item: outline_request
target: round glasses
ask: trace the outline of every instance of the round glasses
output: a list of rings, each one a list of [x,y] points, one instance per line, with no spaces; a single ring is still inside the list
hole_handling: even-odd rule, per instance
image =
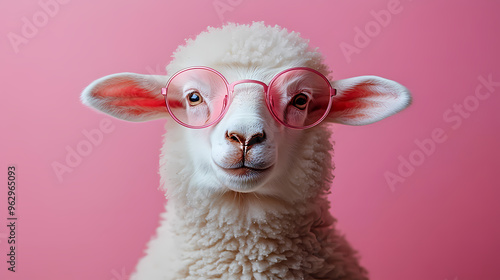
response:
[[[247,79],[234,82],[229,84],[224,76],[216,70],[206,67],[191,67],[175,73],[169,80],[166,87],[161,90],[165,98],[167,110],[176,122],[186,127],[198,129],[213,125],[222,119],[232,100],[235,85],[249,83],[261,85],[265,94],[267,107],[273,117],[284,126],[297,129],[307,129],[320,123],[329,113],[332,103],[332,98],[336,92],[326,77],[314,69],[303,67],[298,67],[285,70],[277,74],[268,85],[260,81]]]

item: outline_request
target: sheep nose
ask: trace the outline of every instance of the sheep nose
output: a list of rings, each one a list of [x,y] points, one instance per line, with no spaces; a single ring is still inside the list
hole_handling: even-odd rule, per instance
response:
[[[227,131],[226,134],[226,138],[229,142],[234,144],[239,145],[242,150],[248,151],[253,145],[261,143],[265,141],[266,139],[266,135],[264,131],[252,134],[246,135],[244,133]]]

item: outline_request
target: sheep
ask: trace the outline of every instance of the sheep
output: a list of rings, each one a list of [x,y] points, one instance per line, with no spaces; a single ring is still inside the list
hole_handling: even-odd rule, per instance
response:
[[[330,214],[327,196],[333,177],[331,129],[328,124],[365,125],[381,120],[406,108],[411,102],[410,92],[397,82],[374,76],[365,76],[333,81],[320,53],[298,34],[277,26],[268,26],[261,22],[249,24],[228,23],[219,28],[209,28],[177,49],[166,68],[167,76],[123,73],[106,76],[91,83],[82,93],[82,103],[117,118],[129,121],[148,121],[158,119],[165,121],[166,131],[160,157],[160,185],[168,200],[155,236],[150,241],[145,255],[139,262],[131,279],[338,279],[368,279],[368,271],[359,264],[358,254],[335,227],[336,219]],[[315,91],[324,91],[321,98]]]

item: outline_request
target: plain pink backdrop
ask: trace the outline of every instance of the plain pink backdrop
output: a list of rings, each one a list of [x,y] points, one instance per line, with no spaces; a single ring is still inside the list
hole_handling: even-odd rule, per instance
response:
[[[51,8],[50,16],[38,1],[0,1],[1,136],[0,173],[0,225],[7,224],[7,167],[13,163],[17,168],[17,273],[6,271],[7,227],[0,227],[0,279],[85,279],[124,280],[133,270],[157,224],[165,199],[159,190],[158,158],[163,130],[162,121],[131,123],[116,120],[82,106],[78,97],[83,88],[98,77],[119,72],[162,74],[176,46],[210,26],[219,26],[226,21],[245,23],[261,21],[299,32],[323,53],[335,79],[371,74],[393,79],[407,86],[413,92],[414,102],[409,109],[380,123],[362,127],[335,126],[335,178],[332,188],[332,211],[339,221],[339,227],[361,254],[362,260],[374,280],[430,280],[500,279],[500,192],[499,167],[500,119],[498,114],[500,86],[493,86],[488,97],[481,101],[474,96],[480,77],[500,81],[499,1],[422,1],[400,0],[354,1],[252,1],[248,0],[186,1],[66,1]],[[59,180],[53,168],[54,162],[65,164],[68,149],[82,148],[85,141],[84,131],[93,131],[109,120],[112,131],[103,134],[102,141],[91,148],[87,155]],[[429,138],[436,129],[444,133],[445,140],[423,157],[416,143]],[[383,26],[375,24],[373,11],[386,10],[389,4],[399,8]],[[358,28],[372,33],[369,42],[356,41]],[[406,160],[413,161],[413,169],[399,174],[398,167]],[[454,107],[465,102],[470,111],[462,116],[454,112]],[[357,52],[346,57],[341,48],[347,44],[357,46]],[[391,187],[385,177],[390,173],[403,177]],[[22,30],[27,21],[38,24],[37,30]],[[18,45],[12,44],[13,33],[25,39]]]

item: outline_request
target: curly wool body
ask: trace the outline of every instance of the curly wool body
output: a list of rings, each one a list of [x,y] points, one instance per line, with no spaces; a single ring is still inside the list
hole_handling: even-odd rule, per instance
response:
[[[329,212],[329,202],[326,197],[331,179],[332,170],[330,133],[326,127],[309,130],[303,140],[303,147],[297,150],[287,172],[288,175],[270,183],[270,187],[287,189],[293,193],[288,201],[273,197],[231,192],[227,192],[223,194],[213,193],[208,188],[192,185],[193,167],[190,163],[183,160],[186,155],[186,145],[179,146],[172,142],[184,137],[171,138],[171,134],[182,135],[182,131],[169,131],[161,158],[161,171],[162,177],[168,188],[173,188],[162,223],[157,232],[157,237],[149,243],[146,257],[139,263],[137,273],[132,279],[288,279],[366,279],[366,271],[359,266],[355,252],[335,228],[335,220]]]

